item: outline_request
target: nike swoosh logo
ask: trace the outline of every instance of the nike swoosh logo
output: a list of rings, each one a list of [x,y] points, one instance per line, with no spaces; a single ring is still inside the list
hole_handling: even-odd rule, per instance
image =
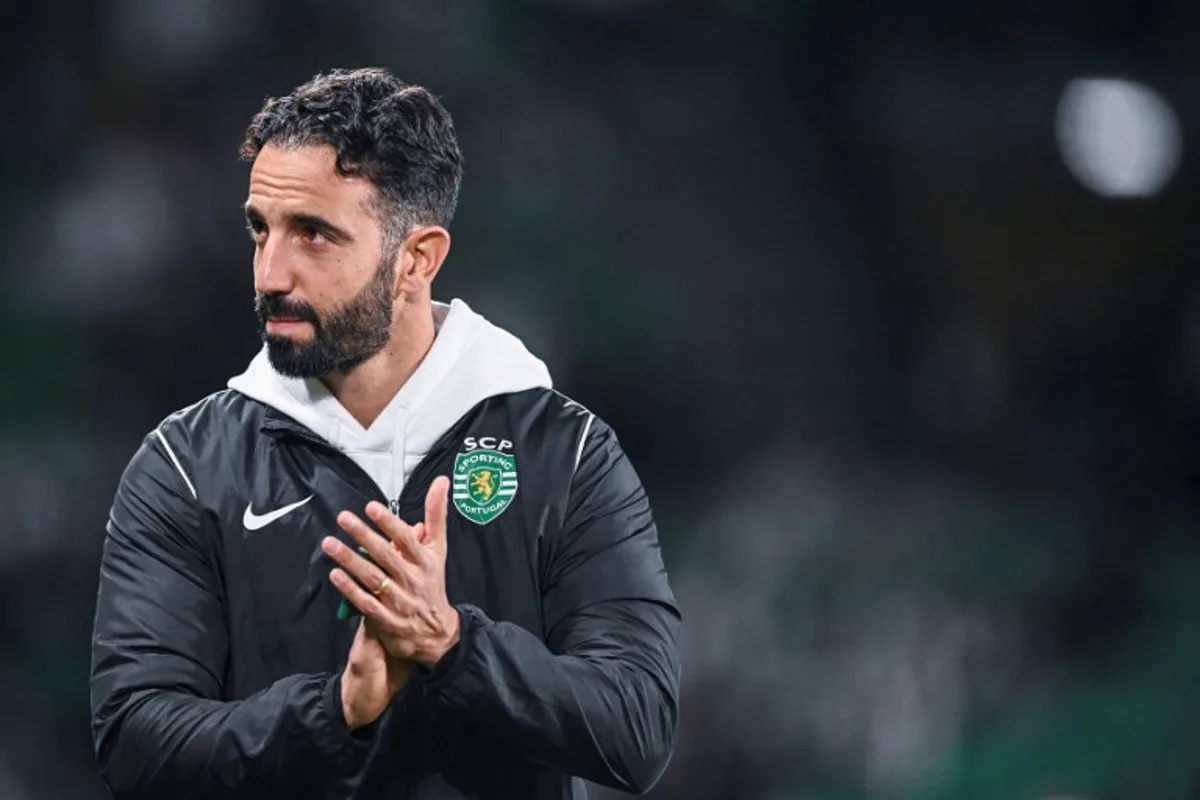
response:
[[[243,524],[246,529],[252,531],[258,530],[306,504],[312,499],[314,495],[310,495],[302,500],[282,507],[261,515],[255,514],[252,509],[252,504],[248,504],[243,517]]]

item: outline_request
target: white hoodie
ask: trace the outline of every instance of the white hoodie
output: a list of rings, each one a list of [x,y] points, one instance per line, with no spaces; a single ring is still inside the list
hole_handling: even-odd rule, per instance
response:
[[[371,476],[388,499],[398,498],[410,473],[438,440],[473,407],[489,397],[540,387],[551,388],[552,382],[546,365],[530,353],[518,338],[491,323],[457,299],[448,304],[434,303],[436,338],[425,359],[369,428],[364,429],[319,380],[283,377],[271,367],[265,349],[257,354],[245,372],[229,380],[228,387],[279,410],[344,452]]]

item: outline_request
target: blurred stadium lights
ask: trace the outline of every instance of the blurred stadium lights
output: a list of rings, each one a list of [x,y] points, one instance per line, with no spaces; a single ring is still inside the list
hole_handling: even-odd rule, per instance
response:
[[[1106,78],[1081,78],[1070,81],[1059,102],[1056,123],[1056,139],[1066,166],[1084,187],[1103,197],[1148,197],[1158,194],[1177,171],[1181,158],[1181,131],[1177,116],[1165,99],[1148,86],[1130,80]]]

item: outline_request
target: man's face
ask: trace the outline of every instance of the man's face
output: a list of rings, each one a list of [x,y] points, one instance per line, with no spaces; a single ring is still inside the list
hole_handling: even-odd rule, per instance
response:
[[[272,366],[280,373],[294,377],[318,377],[347,372],[381,351],[390,338],[394,297],[396,246],[386,253],[378,219],[372,210],[376,189],[365,179],[337,175],[333,148],[322,146],[288,148],[266,145],[256,159],[251,172],[246,217],[255,244],[254,269],[257,317]]]

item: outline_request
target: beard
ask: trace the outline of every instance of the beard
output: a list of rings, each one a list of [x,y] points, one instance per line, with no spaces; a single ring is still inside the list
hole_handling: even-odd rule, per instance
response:
[[[308,303],[289,299],[284,295],[257,295],[255,305],[261,337],[266,346],[269,360],[273,368],[282,375],[295,378],[316,378],[348,372],[380,352],[390,340],[394,298],[395,252],[386,252],[368,284],[346,303],[323,315]],[[313,329],[313,338],[307,342],[297,342],[287,337],[267,333],[267,321],[270,317],[293,319],[309,323]]]

